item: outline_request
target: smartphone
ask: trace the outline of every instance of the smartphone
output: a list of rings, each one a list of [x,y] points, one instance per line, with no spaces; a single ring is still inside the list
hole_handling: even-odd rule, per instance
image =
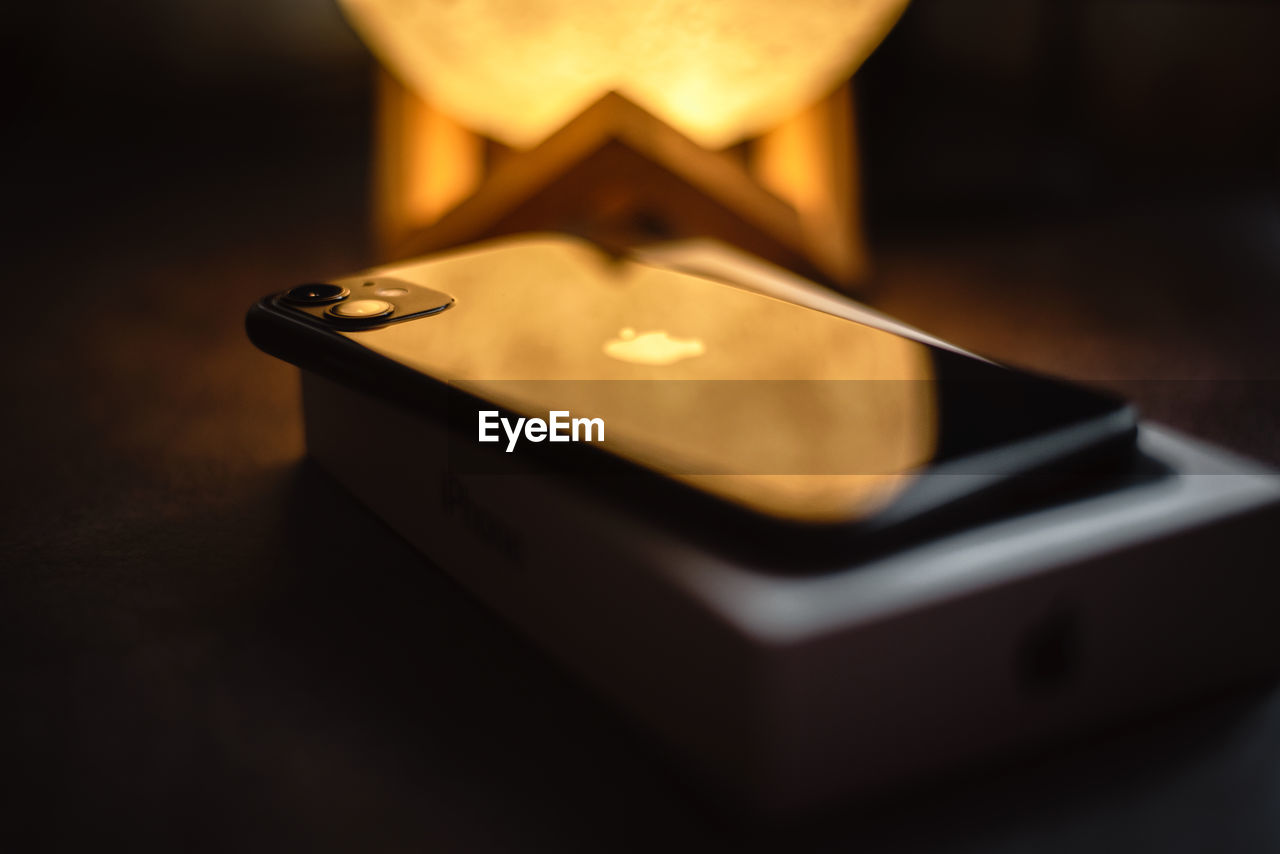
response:
[[[1109,394],[1022,371],[717,281],[611,254],[574,237],[529,234],[284,290],[266,297],[249,309],[248,335],[260,349],[305,369],[439,419],[449,426],[448,468],[476,475],[532,471],[561,475],[598,496],[758,560],[769,554],[848,557],[1059,497],[1125,468],[1132,459],[1137,418],[1133,406]],[[395,465],[396,448],[370,453],[371,465]]]

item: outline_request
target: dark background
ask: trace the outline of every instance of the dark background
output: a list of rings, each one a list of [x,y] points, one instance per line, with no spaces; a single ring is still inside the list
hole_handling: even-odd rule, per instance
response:
[[[5,9],[2,47],[6,264],[4,520],[0,607],[4,767],[14,793],[0,801],[0,833],[70,848],[122,839],[159,848],[562,849],[666,845],[955,851],[1280,850],[1280,693],[1258,685],[954,782],[784,828],[751,830],[692,795],[646,742],[440,576],[304,460],[295,373],[249,346],[239,327],[246,306],[263,293],[375,262],[367,228],[372,62],[329,0],[135,0],[131,4],[47,3]],[[1155,418],[1273,464],[1280,463],[1277,328],[1280,312],[1280,3],[1197,0],[919,0],[856,78],[867,208],[876,268],[866,299],[937,334],[994,357],[1127,390]]]

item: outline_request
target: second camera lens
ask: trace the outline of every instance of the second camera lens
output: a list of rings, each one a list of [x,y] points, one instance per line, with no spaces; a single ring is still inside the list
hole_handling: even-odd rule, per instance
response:
[[[357,299],[338,304],[327,309],[327,314],[333,317],[349,320],[371,320],[389,315],[395,310],[395,306],[389,302],[379,299]]]
[[[291,289],[284,294],[284,299],[295,304],[322,305],[339,301],[349,296],[350,292],[347,288],[338,285],[323,283],[300,285]]]

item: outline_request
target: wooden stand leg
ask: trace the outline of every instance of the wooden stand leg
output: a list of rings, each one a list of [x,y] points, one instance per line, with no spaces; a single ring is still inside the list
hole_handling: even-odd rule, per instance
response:
[[[382,259],[389,260],[513,232],[550,229],[577,232],[606,244],[634,245],[647,240],[708,236],[733,244],[800,273],[851,291],[866,276],[868,262],[858,203],[858,171],[851,91],[848,83],[763,136],[727,151],[706,150],[621,96],[611,92],[533,149],[522,151],[502,147],[459,125],[386,73],[379,72],[374,197],[376,240]]]

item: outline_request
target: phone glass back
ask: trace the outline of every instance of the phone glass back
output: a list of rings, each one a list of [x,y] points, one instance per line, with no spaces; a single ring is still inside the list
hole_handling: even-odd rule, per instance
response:
[[[822,524],[866,521],[894,506],[922,475],[937,474],[960,461],[984,460],[966,474],[990,479],[1031,463],[1028,455],[1065,454],[1132,426],[1122,402],[718,282],[615,258],[567,237],[539,237],[510,241],[380,269],[342,281],[357,295],[369,276],[392,277],[407,288],[428,287],[455,298],[448,310],[367,329],[337,331],[365,348],[518,414],[546,419],[552,410],[604,421],[604,447],[615,454],[733,504],[776,518]],[[495,452],[507,448],[508,438],[499,429]],[[1022,462],[1008,462],[1017,447],[1024,453]],[[1004,449],[1004,461],[998,465],[992,452]]]

